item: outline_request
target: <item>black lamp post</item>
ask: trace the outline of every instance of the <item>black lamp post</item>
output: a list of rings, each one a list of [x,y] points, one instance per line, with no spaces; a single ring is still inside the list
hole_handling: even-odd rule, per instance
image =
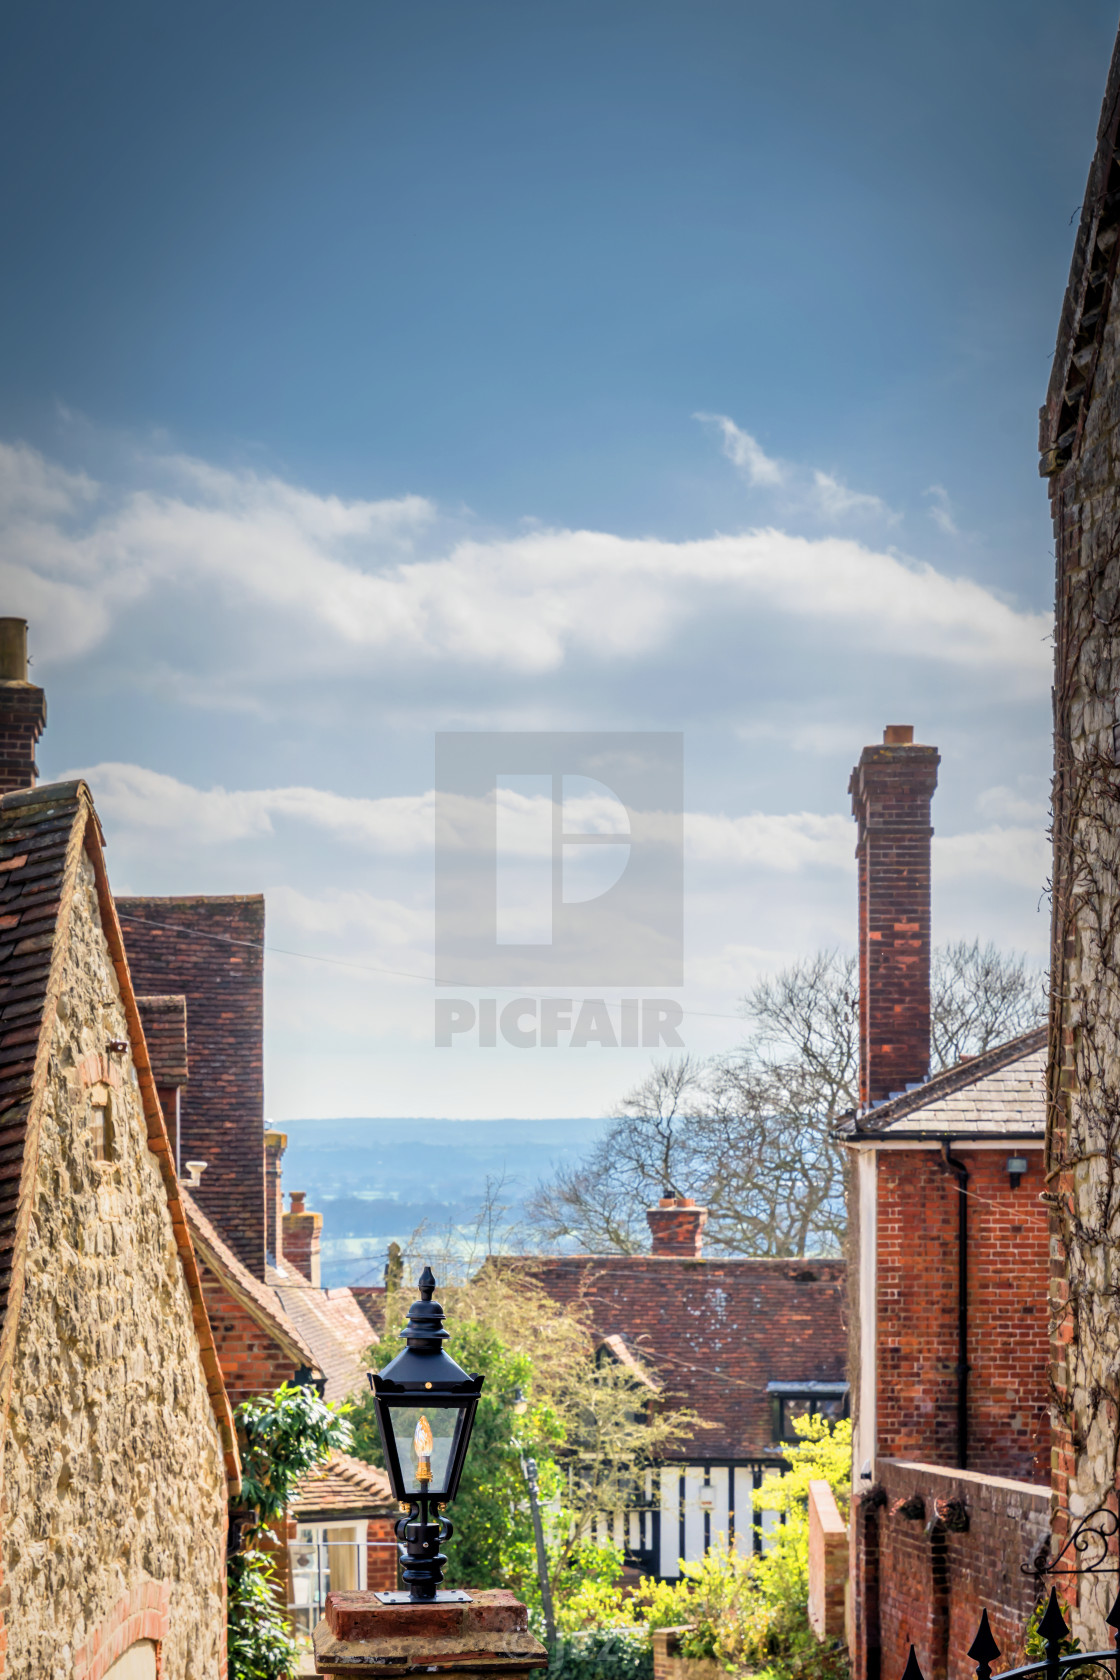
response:
[[[459,1600],[466,1595],[437,1592],[447,1558],[438,1548],[453,1534],[452,1524],[438,1513],[455,1497],[484,1378],[467,1374],[444,1350],[443,1307],[432,1299],[437,1280],[426,1266],[418,1282],[420,1300],[410,1306],[408,1327],[401,1332],[407,1345],[383,1371],[369,1374],[387,1471],[395,1497],[409,1509],[396,1524],[407,1594],[378,1594],[383,1601]]]

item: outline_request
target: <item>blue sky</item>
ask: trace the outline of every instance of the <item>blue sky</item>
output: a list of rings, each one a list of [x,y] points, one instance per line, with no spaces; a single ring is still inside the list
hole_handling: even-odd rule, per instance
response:
[[[735,1040],[735,1001],[755,975],[817,945],[851,941],[854,920],[847,770],[887,721],[909,721],[945,755],[936,807],[935,936],[977,933],[1037,954],[1043,951],[1051,537],[1035,450],[1037,421],[1117,17],[1113,5],[732,3],[396,4],[383,0],[7,6],[0,24],[3,256],[0,260],[0,504],[4,610],[26,614],[51,709],[42,770],[91,774],[120,891],[267,891],[272,941],[361,969],[270,957],[268,1099],[277,1117],[321,1113],[565,1114],[603,1112],[642,1068],[641,1054],[435,1052],[429,987],[371,971],[430,972],[430,740],[435,729],[682,729],[686,743],[689,1042],[702,1053]]]

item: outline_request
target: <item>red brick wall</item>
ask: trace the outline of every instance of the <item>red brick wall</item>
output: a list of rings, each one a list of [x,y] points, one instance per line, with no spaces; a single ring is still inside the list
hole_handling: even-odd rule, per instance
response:
[[[1032,1489],[981,1476],[883,1460],[877,1464],[885,1504],[868,1514],[866,1494],[854,1508],[860,1575],[878,1579],[878,1604],[852,1653],[855,1680],[877,1680],[873,1648],[880,1642],[880,1680],[900,1680],[912,1642],[926,1680],[971,1680],[976,1668],[966,1656],[985,1608],[1001,1654],[999,1669],[1022,1662],[1021,1644],[1038,1589],[1029,1569],[1049,1529],[1049,1496],[1046,1488]],[[942,1519],[951,1500],[967,1514],[967,1532],[953,1532]],[[922,1501],[923,1515],[907,1517],[898,1507],[916,1495]]]
[[[148,994],[180,993],[186,995],[191,1078],[181,1097],[181,1160],[200,1159],[208,1166],[194,1195],[225,1241],[256,1277],[264,1277],[265,1229],[263,1139],[263,950],[265,911],[263,896],[212,898],[122,898],[117,900],[135,990]]]
[[[857,831],[860,978],[859,992],[861,1104],[880,1102],[927,1078],[929,1066],[930,952],[930,802],[936,786],[939,756],[935,747],[886,743],[886,737],[900,732],[888,728],[884,745],[865,748],[849,782]]]
[[[646,1256],[530,1258],[520,1261],[561,1305],[583,1299],[600,1336],[623,1335],[634,1353],[662,1380],[670,1403],[687,1405],[713,1425],[674,1451],[674,1457],[715,1459],[760,1454],[775,1445],[767,1386],[768,1381],[843,1380],[846,1372],[845,1267],[843,1260],[680,1259]]]
[[[953,1152],[969,1168],[969,1418],[968,1469],[1042,1483],[1047,1482],[1050,1461],[1048,1275],[1048,1213],[1039,1196],[1044,1187],[1041,1150],[1017,1145],[998,1150]],[[882,1150],[878,1156],[877,1450],[884,1455],[952,1466],[957,1459],[958,1195],[956,1178],[946,1171],[936,1150]],[[1011,1190],[1005,1159],[1013,1153],[1024,1153],[1030,1168],[1017,1189]]]
[[[36,745],[46,722],[46,705],[44,691],[32,684],[18,681],[0,681],[0,794],[32,787],[36,784],[38,772],[34,757]]]
[[[396,1591],[398,1587],[398,1561],[397,1544],[394,1529],[395,1518],[387,1517],[369,1519],[367,1527],[367,1591]],[[391,1551],[385,1542],[393,1543]]]
[[[200,1259],[199,1266],[203,1292],[225,1387],[233,1407],[249,1397],[271,1394],[285,1381],[291,1382],[297,1367],[290,1354],[280,1347],[237,1300],[228,1294],[220,1281]]]

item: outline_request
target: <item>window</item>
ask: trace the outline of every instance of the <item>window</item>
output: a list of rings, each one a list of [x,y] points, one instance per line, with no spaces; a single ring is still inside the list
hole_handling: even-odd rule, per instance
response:
[[[290,1544],[293,1601],[290,1607],[298,1630],[310,1634],[321,1617],[329,1591],[366,1590],[367,1524],[362,1520],[345,1524],[298,1524],[296,1541]]]
[[[803,1382],[772,1381],[766,1385],[771,1404],[771,1417],[773,1440],[778,1443],[797,1441],[794,1419],[810,1415],[818,1415],[833,1423],[849,1416],[849,1388],[847,1383],[807,1380]]]
[[[100,1161],[111,1161],[115,1159],[113,1122],[111,1094],[107,1085],[100,1083],[93,1086],[90,1093],[91,1113],[90,1126],[94,1159]]]

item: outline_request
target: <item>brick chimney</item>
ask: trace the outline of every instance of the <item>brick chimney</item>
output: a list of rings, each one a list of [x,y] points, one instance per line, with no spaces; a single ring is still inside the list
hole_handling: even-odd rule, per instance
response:
[[[0,794],[36,786],[38,772],[34,757],[36,745],[46,723],[45,691],[28,681],[27,620],[20,618],[0,617]]]
[[[651,1232],[653,1256],[696,1259],[701,1258],[703,1230],[708,1218],[708,1209],[697,1206],[692,1198],[673,1196],[661,1197],[658,1207],[647,1209],[646,1216]]]
[[[940,761],[937,748],[915,744],[911,725],[886,727],[882,745],[865,747],[849,783],[857,834],[859,931],[860,1107],[872,1106],[928,1078],[930,1051],[930,985],[931,939],[930,884],[931,837],[930,806]]]
[[[282,1250],[284,1259],[298,1271],[316,1288],[320,1288],[320,1250],[323,1215],[305,1210],[306,1192],[291,1192],[291,1210],[282,1216]]]
[[[269,1131],[264,1136],[265,1226],[265,1251],[267,1263],[274,1265],[284,1256],[283,1239],[284,1216],[282,1180],[282,1158],[286,1148],[287,1136],[283,1132]]]

